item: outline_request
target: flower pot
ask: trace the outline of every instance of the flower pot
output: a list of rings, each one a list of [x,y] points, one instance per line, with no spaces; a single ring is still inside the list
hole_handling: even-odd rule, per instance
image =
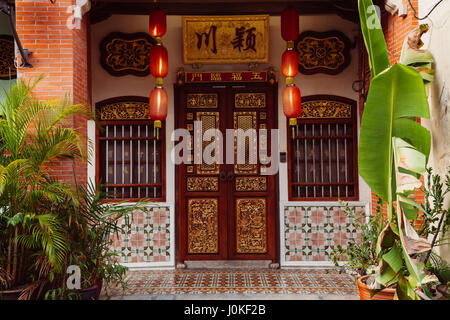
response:
[[[368,275],[360,277],[357,278],[357,283],[358,293],[360,297],[360,300],[394,300],[394,296],[396,290],[391,288],[385,288],[378,292],[372,297],[371,296],[369,287],[366,284],[366,279],[370,276]]]
[[[98,300],[99,296],[99,286],[96,284],[88,288],[82,289],[80,291],[82,301],[83,300]]]

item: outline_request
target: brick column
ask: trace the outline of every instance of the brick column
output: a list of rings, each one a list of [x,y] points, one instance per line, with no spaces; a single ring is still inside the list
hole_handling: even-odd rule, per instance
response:
[[[29,59],[34,68],[20,68],[17,76],[22,79],[33,79],[44,73],[45,77],[34,90],[35,95],[42,99],[59,98],[69,94],[73,103],[89,103],[88,68],[88,25],[87,16],[84,17],[78,29],[70,28],[70,24],[74,25],[71,17],[72,13],[71,6],[75,4],[75,0],[57,0],[55,4],[51,4],[48,0],[16,0],[16,21],[17,31],[22,43],[23,47],[33,52]],[[77,181],[83,183],[87,182],[87,164],[83,163],[67,161],[62,161],[53,164],[51,168],[55,176],[70,181],[74,179],[73,169],[75,169]],[[83,134],[87,134],[86,118],[76,116],[72,121],[72,126],[80,129]]]

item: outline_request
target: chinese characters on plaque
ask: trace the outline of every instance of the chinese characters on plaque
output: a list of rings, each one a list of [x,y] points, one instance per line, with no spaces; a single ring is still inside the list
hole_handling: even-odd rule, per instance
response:
[[[265,63],[269,62],[269,15],[252,15],[250,16],[183,16],[183,59],[185,64],[194,64],[199,63],[203,64],[228,63]]]

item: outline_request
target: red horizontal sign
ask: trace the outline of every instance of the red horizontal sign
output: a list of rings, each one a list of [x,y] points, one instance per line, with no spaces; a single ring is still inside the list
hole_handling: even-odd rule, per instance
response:
[[[185,72],[185,83],[199,83],[224,82],[267,82],[268,78],[267,71],[233,71],[229,72]]]

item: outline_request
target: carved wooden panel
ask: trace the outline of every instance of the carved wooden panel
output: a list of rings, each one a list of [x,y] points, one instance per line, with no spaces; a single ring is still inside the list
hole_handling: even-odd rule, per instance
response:
[[[197,112],[196,115],[197,121],[202,121],[201,135],[203,138],[203,135],[207,130],[215,128],[218,129],[219,127],[219,112]],[[220,165],[216,162],[209,164],[203,162],[203,152],[206,146],[207,146],[215,141],[215,137],[210,141],[202,141],[202,146],[201,150],[202,154],[196,156],[201,156],[202,164],[196,165],[197,169],[197,174],[219,174]]]
[[[148,102],[128,101],[123,102],[118,102],[105,105],[97,108],[97,119],[102,121],[109,120],[145,120],[150,119],[149,114]]]
[[[265,177],[236,177],[235,183],[235,187],[236,191],[266,191],[267,189],[267,178]]]
[[[188,199],[188,251],[190,254],[213,253],[217,253],[219,245],[218,230],[218,218],[219,212],[218,203],[218,199],[212,198],[206,199]]]
[[[187,191],[204,191],[208,192],[219,191],[219,181],[217,177],[188,177],[187,180]]]
[[[339,118],[350,119],[352,116],[352,112],[351,105],[347,103],[339,101],[327,100],[311,100],[313,101],[302,102],[302,113],[299,118]]]
[[[100,61],[103,68],[109,73],[114,76],[134,75],[139,76],[146,76],[150,74],[149,52],[151,47],[155,44],[155,39],[148,34],[143,32],[130,34],[115,32],[106,36],[102,41],[100,45],[101,56]]]
[[[236,244],[237,252],[241,254],[246,253],[267,253],[267,239],[266,198],[244,198],[236,200],[236,224],[237,228],[236,233]]]
[[[343,71],[350,63],[351,58],[350,51],[350,41],[344,34],[338,31],[320,32],[306,31],[299,36],[295,43],[295,48],[298,54],[299,71],[304,74],[326,73],[334,75]]]
[[[264,93],[236,93],[235,96],[235,108],[265,108],[266,106],[266,94]]]
[[[197,93],[192,93],[187,95],[187,108],[214,108],[212,109],[218,108],[218,96],[217,94],[213,94],[207,93],[209,94]]]
[[[258,170],[258,164],[250,164],[250,151],[256,155],[257,151],[257,141],[256,134],[250,142],[250,136],[245,137],[245,163],[241,164],[236,163],[234,166],[234,174],[256,174]],[[245,132],[249,129],[253,129],[257,130],[257,112],[242,112],[233,112],[234,129],[241,129]],[[235,160],[238,156],[238,137],[234,137],[234,146]]]
[[[15,54],[14,45],[14,38],[9,35],[0,35],[0,79],[5,80],[13,79],[17,78],[17,72],[16,68],[14,64],[14,52]]]

